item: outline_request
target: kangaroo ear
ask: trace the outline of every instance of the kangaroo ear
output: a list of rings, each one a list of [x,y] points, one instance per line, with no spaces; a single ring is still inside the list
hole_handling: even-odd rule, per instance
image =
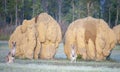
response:
[[[71,48],[74,49],[74,45],[72,43]]]
[[[13,40],[12,45],[16,45],[16,41],[14,41]]]
[[[15,46],[16,45],[16,41],[14,41]]]
[[[13,44],[14,44],[13,40],[12,43]]]

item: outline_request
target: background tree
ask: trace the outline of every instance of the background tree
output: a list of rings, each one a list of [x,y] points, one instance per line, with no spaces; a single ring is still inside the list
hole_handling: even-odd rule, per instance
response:
[[[0,0],[0,34],[2,30],[7,30],[8,27],[13,30],[13,29],[9,27],[19,26],[21,24],[24,19],[28,19],[28,20],[34,17],[43,12],[45,12],[51,15],[60,25],[63,31],[65,32],[65,29],[66,31],[68,25],[73,21],[77,19],[84,18],[88,16],[91,16],[97,18],[101,18],[105,20],[109,25],[111,28],[116,25],[120,23],[120,0]]]
[[[62,0],[57,0],[58,6],[58,17],[59,15],[58,19],[59,17],[58,22],[61,23],[61,19],[62,13],[61,9],[62,7]]]
[[[118,23],[119,12],[120,4],[120,0],[117,0],[116,12],[116,14],[115,25],[119,24]]]

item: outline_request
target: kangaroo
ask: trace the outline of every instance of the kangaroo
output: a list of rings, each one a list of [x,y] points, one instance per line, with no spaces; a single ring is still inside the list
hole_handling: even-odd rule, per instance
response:
[[[71,63],[75,62],[76,63],[77,56],[76,51],[76,47],[73,45],[71,45]]]
[[[14,61],[15,54],[16,48],[16,42],[12,42],[12,49],[11,49],[6,57],[6,62],[9,63],[13,63]]]

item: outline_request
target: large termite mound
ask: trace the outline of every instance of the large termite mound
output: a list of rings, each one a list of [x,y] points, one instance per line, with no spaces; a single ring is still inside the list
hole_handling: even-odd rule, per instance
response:
[[[62,34],[61,36],[61,30],[59,25],[51,16],[46,13],[42,13],[36,17],[31,19],[32,20],[24,20],[22,24],[23,25],[18,26],[11,36],[9,42],[9,47],[12,48],[12,42],[15,41],[16,41],[16,56],[20,58],[38,59],[39,58],[45,59],[49,59],[53,58],[55,54],[62,37],[61,38]]]
[[[117,44],[120,44],[120,25],[116,25],[118,26],[113,27],[113,30],[116,36],[117,42]]]
[[[73,45],[76,46],[76,51],[77,55],[82,57],[82,59],[87,60],[102,60],[106,59],[106,58],[110,53],[113,48],[114,48],[116,40],[114,32],[110,29],[106,22],[101,19],[97,19],[90,17],[86,17],[88,18],[79,19],[71,23],[67,30],[66,34],[65,35],[65,44],[64,51],[68,58],[70,59],[71,50],[71,46]]]

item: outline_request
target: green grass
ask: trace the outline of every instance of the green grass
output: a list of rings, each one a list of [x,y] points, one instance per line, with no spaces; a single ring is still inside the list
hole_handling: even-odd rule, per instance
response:
[[[78,54],[77,59],[81,59],[82,57],[83,56],[79,55]]]
[[[120,70],[120,60],[119,62],[112,60],[114,61],[109,60],[111,61],[107,61],[107,60],[99,62],[95,61],[86,61],[79,59],[78,59],[76,63],[71,63],[70,60],[66,59],[64,55],[63,57],[64,53],[63,48],[63,44],[60,44],[59,49],[58,49],[56,57],[58,59],[47,60],[43,60],[41,59],[37,60],[31,59],[33,60],[27,59],[15,59],[15,63],[10,64],[6,64],[5,61],[5,57],[7,54],[9,50],[8,45],[8,43],[6,41],[2,42],[4,41],[0,41],[0,72],[119,72]],[[116,55],[120,55],[120,49],[115,50],[117,49],[116,48],[114,49],[113,50],[113,54],[112,54],[113,56],[111,57],[116,57],[114,56],[120,57]],[[117,46],[117,48],[119,48],[120,46]],[[61,58],[62,57],[64,58]]]
[[[9,37],[11,36],[1,35],[0,36],[0,40],[9,40]]]
[[[119,50],[120,50],[120,45],[116,45],[114,49]]]

